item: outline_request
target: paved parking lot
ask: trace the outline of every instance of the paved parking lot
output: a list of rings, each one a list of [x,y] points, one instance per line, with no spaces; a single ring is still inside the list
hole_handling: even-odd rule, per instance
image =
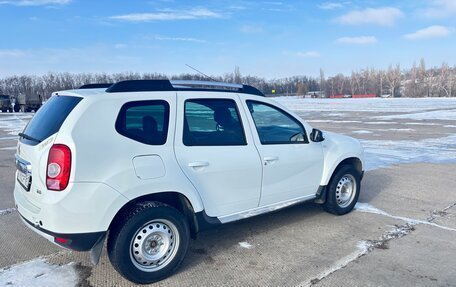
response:
[[[157,284],[157,286],[405,286],[456,286],[456,203],[456,144],[453,138],[456,132],[456,117],[451,116],[456,109],[456,102],[439,102],[432,107],[409,104],[403,110],[360,108],[345,109],[341,102],[332,101],[318,109],[317,102],[299,102],[283,100],[283,104],[290,106],[315,127],[339,132],[362,139],[365,146],[369,165],[363,181],[359,203],[351,214],[339,217],[324,212],[321,207],[313,203],[306,203],[273,213],[226,225],[201,233],[197,240],[192,240],[186,259],[177,274]],[[35,286],[61,284],[60,278],[64,277],[67,283],[82,286],[132,286],[113,270],[105,253],[97,266],[91,266],[88,254],[62,250],[38,236],[24,226],[14,208],[12,193],[14,181],[14,167],[13,162],[15,139],[0,123],[0,269],[0,286],[9,285],[23,286],[34,282]],[[394,118],[394,116],[439,111],[438,116]],[[0,122],[5,120],[0,113]]]

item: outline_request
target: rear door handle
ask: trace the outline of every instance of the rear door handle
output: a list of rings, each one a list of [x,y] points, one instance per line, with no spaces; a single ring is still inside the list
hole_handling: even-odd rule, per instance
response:
[[[272,164],[280,159],[278,158],[280,157],[274,156],[267,156],[269,157],[264,157],[264,165]]]
[[[188,164],[189,167],[196,168],[209,166],[209,162],[201,161],[195,161],[197,162],[192,162]]]

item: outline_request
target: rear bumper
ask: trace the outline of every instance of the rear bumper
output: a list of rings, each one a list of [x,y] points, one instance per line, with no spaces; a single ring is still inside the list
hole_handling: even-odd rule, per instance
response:
[[[103,232],[108,230],[112,220],[116,214],[127,201],[125,197],[121,195],[115,190],[104,184],[96,183],[71,183],[71,190],[67,190],[60,192],[53,192],[43,191],[42,194],[37,193],[36,188],[32,187],[30,191],[26,192],[20,184],[16,181],[14,192],[15,204],[19,213],[26,220],[33,226],[37,226],[41,229],[49,231],[56,234],[89,234]]]
[[[88,251],[92,249],[99,240],[105,236],[107,232],[80,233],[74,234],[67,234],[55,233],[48,230],[44,229],[39,226],[33,224],[21,215],[21,218],[26,225],[28,227],[38,234],[55,244],[65,248],[77,251]]]

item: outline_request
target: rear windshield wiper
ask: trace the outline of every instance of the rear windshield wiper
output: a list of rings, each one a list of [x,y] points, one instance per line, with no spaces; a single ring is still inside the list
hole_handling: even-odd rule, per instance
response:
[[[19,136],[26,139],[40,143],[43,141],[40,140],[35,138],[28,135],[24,133],[18,133],[18,137]]]

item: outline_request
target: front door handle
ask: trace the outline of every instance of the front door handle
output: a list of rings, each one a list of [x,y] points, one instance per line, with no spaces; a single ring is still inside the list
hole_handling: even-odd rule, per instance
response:
[[[279,157],[275,156],[266,156],[268,157],[264,157],[264,165],[272,164],[279,160]]]
[[[199,168],[209,166],[209,162],[201,161],[195,161],[197,162],[192,162],[187,165],[190,167],[195,168]]]

